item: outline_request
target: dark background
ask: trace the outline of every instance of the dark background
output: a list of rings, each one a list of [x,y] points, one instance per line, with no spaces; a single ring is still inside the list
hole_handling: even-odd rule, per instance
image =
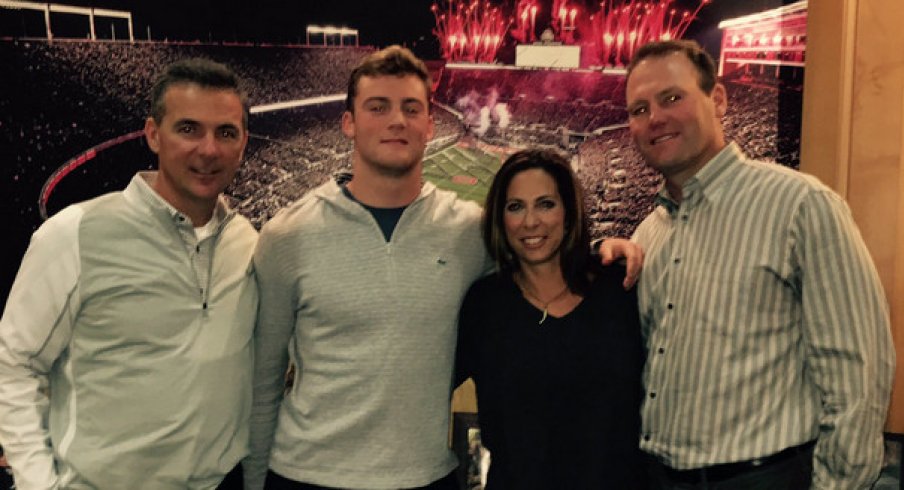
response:
[[[406,45],[422,58],[435,60],[439,57],[437,40],[432,33],[435,23],[430,8],[435,2],[431,0],[376,0],[365,2],[359,0],[291,1],[264,0],[257,2],[182,1],[174,0],[143,1],[87,0],[62,0],[61,4],[131,11],[135,38],[146,40],[149,27],[152,40],[219,42],[300,43],[305,42],[305,29],[308,24],[342,26],[358,29],[361,44],[383,47],[392,44]],[[697,20],[689,26],[686,37],[697,39],[708,47],[713,56],[718,56],[721,33],[717,26],[721,20],[766,10],[795,2],[791,0],[712,0],[699,11]],[[0,11],[0,36],[25,37],[44,37],[43,13],[35,11]],[[53,14],[51,23],[56,37],[86,37],[88,30],[85,16]],[[97,37],[109,40],[113,23],[117,39],[127,38],[126,21],[96,17]],[[547,21],[552,0],[540,1],[542,5],[537,24],[541,32]],[[673,4],[678,8],[694,11],[700,0],[676,0]],[[490,2],[509,9],[513,2]],[[573,4],[598,5],[595,1],[574,1]]]

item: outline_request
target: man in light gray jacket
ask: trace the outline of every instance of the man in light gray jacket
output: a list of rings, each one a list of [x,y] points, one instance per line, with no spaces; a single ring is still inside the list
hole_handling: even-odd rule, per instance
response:
[[[435,129],[430,110],[430,78],[425,66],[407,50],[395,46],[368,56],[352,73],[341,129],[354,143],[352,162],[354,177],[346,186],[329,181],[279,213],[264,227],[254,261],[261,292],[261,305],[255,339],[255,384],[252,423],[252,457],[245,461],[248,488],[262,488],[266,474],[267,488],[345,488],[368,489],[402,488],[457,489],[453,472],[458,462],[446,444],[458,306],[469,285],[491,266],[479,236],[480,207],[422,181],[422,158]],[[295,385],[284,398],[284,374],[290,359],[296,367]]]
[[[242,488],[240,460],[246,455],[251,391],[252,333],[258,295],[250,267],[257,234],[249,222],[228,209],[220,195],[239,167],[247,141],[247,106],[236,76],[225,66],[198,58],[170,65],[154,85],[145,132],[148,145],[158,156],[159,171],[138,173],[126,189],[68,207],[43,224],[32,238],[0,321],[0,438],[19,489],[183,489]]]

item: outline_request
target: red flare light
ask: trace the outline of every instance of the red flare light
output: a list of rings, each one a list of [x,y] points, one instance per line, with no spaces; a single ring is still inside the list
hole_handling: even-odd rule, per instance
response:
[[[439,40],[442,48],[442,57],[449,61],[492,62],[496,60],[496,56],[504,35],[512,20],[501,14],[498,8],[491,6],[488,0],[475,0],[469,4],[446,2],[435,4],[431,7],[437,25],[433,32]],[[522,13],[522,23],[527,17]]]

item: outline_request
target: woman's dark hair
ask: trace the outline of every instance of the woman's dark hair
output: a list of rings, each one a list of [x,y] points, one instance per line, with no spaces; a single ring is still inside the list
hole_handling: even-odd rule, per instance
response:
[[[557,152],[541,149],[530,149],[517,152],[507,158],[494,178],[486,198],[484,215],[482,223],[482,235],[486,248],[502,273],[512,274],[520,268],[519,260],[514,255],[506,237],[504,226],[504,218],[508,189],[515,176],[524,171],[539,168],[553,178],[564,207],[564,234],[559,253],[562,272],[567,285],[572,292],[584,294],[589,286],[588,273],[594,272],[599,263],[590,256],[590,241],[584,206],[583,191],[568,161]]]

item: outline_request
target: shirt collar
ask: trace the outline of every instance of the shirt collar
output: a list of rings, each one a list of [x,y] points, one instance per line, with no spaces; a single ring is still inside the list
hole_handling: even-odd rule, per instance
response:
[[[349,199],[345,194],[343,189],[348,181],[340,183],[332,179],[315,190],[314,195],[321,199],[338,205],[347,210],[359,210],[363,209],[361,204],[354,198]],[[404,207],[409,208],[414,206],[421,201],[431,196],[437,189],[434,184],[428,181],[423,181],[419,195],[410,203]]]
[[[125,192],[127,198],[137,199],[149,206],[152,211],[160,218],[165,218],[173,222],[178,226],[187,226],[193,229],[193,224],[188,216],[178,210],[158,194],[151,186],[157,177],[157,171],[143,171],[137,173],[132,179]],[[235,214],[234,210],[230,209],[222,195],[218,199],[211,219],[217,223],[217,229],[215,233],[219,232],[222,226]]]
[[[716,155],[682,186],[682,201],[688,210],[697,206],[705,199],[712,200],[716,198],[723,183],[734,174],[730,170],[746,158],[736,143],[731,142]],[[655,199],[657,205],[663,206],[670,214],[676,212],[679,206],[671,197],[664,184],[660,189]]]

